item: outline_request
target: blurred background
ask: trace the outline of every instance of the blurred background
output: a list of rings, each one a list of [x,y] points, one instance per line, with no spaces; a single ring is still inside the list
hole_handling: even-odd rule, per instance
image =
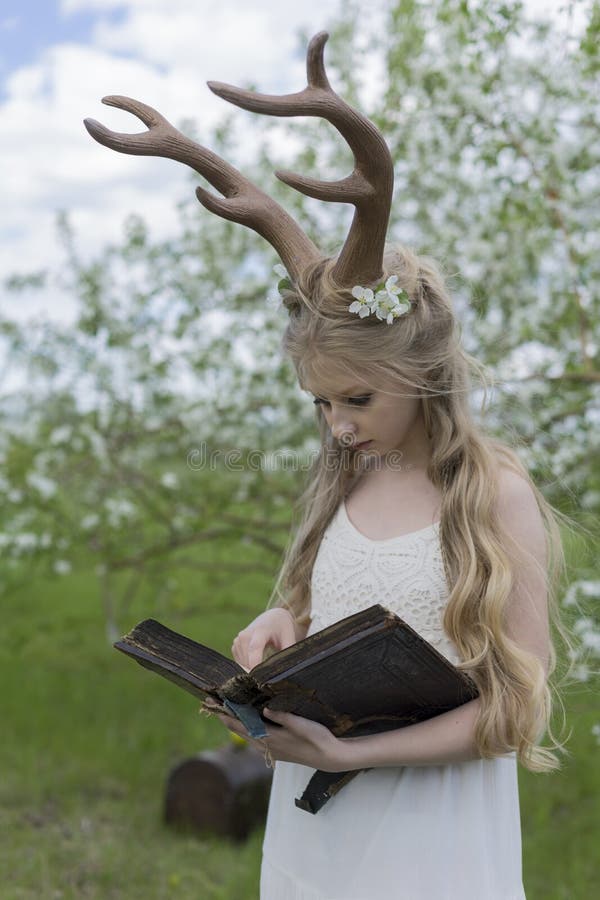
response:
[[[600,5],[597,1],[545,2],[506,0],[306,0],[299,5],[271,0],[4,0],[0,14],[0,188],[0,601],[1,605],[0,894],[3,898],[257,898],[262,834],[259,826],[243,844],[165,827],[162,818],[166,774],[179,760],[230,740],[219,723],[198,715],[195,700],[116,655],[111,641],[150,615],[229,655],[233,636],[265,608],[289,534],[293,508],[318,441],[311,400],[300,391],[278,347],[286,316],[277,305],[274,251],[253,232],[210,215],[194,199],[200,177],[173,161],[121,155],[95,144],[81,124],[85,116],[130,133],[144,128],[130,114],[100,105],[101,96],[124,93],[152,105],[190,136],[217,151],[283,204],[325,252],[340,249],[352,210],[303,198],[273,178],[277,168],[336,179],[351,170],[351,153],[329,124],[314,120],[269,120],[229,106],[205,87],[209,78],[280,94],[304,87],[306,41],[320,29],[331,33],[324,56],[333,88],[375,120],[387,138],[397,167],[390,237],[438,259],[446,269],[466,347],[494,373],[495,385],[485,411],[476,390],[472,402],[483,427],[513,443],[547,499],[578,523],[564,535],[570,570],[560,593],[561,610],[576,644],[569,677],[554,728],[572,733],[561,771],[547,776],[520,771],[525,886],[529,900],[585,900],[598,894],[598,710],[600,444],[600,175],[599,171]]]

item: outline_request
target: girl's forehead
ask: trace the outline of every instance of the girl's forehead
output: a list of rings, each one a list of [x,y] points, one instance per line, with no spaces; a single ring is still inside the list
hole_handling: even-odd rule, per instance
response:
[[[314,393],[329,393],[344,396],[349,396],[358,392],[368,390],[374,390],[373,379],[362,376],[357,372],[350,369],[340,369],[319,367],[319,369],[306,372],[301,382],[301,387]]]
[[[304,368],[299,381],[301,389],[308,391],[316,396],[335,397],[347,397],[378,393],[402,396],[406,390],[406,386],[401,382],[374,372],[369,373],[350,365],[337,365],[324,361],[320,361]]]

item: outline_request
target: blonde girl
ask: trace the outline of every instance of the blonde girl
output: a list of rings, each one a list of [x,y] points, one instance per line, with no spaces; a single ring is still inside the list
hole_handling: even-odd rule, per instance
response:
[[[384,279],[395,276],[411,307],[390,326],[372,316],[363,320],[347,312],[353,296],[331,283],[331,261],[316,264],[294,291],[284,292],[290,318],[283,344],[295,367],[300,385],[314,396],[322,444],[298,507],[299,521],[267,610],[235,637],[233,656],[247,669],[260,662],[266,648],[281,649],[376,601],[397,613],[478,684],[480,697],[454,711],[396,731],[359,738],[336,738],[321,725],[291,714],[271,713],[276,725],[261,744],[276,764],[263,850],[260,898],[372,898],[510,900],[523,897],[517,761],[534,772],[558,767],[557,754],[539,743],[549,727],[552,704],[548,678],[557,663],[549,620],[560,629],[555,592],[563,561],[560,533],[553,513],[514,452],[476,425],[469,405],[472,375],[482,370],[462,349],[449,294],[436,263],[399,246],[386,253]],[[313,818],[294,806],[311,773],[306,767],[333,772],[367,768]],[[219,716],[230,730],[249,737],[237,719]]]

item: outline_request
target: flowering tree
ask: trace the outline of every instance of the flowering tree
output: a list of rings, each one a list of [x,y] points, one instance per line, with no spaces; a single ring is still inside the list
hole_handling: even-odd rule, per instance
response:
[[[272,251],[255,235],[185,202],[180,208],[180,231],[162,244],[151,243],[139,217],[128,220],[122,243],[104,249],[92,262],[81,263],[66,221],[62,223],[70,291],[78,300],[77,324],[65,330],[47,323],[26,330],[7,318],[1,325],[9,358],[28,372],[17,402],[5,403],[2,547],[15,562],[2,570],[6,583],[20,574],[22,559],[48,561],[58,575],[91,553],[96,557],[109,621],[114,630],[115,576],[127,571],[128,581],[119,580],[122,604],[148,575],[167,589],[174,566],[189,564],[223,577],[220,547],[240,542],[239,558],[228,569],[273,575],[288,533],[291,507],[316,441],[311,409],[277,350],[285,317],[275,302],[264,301],[274,281]],[[467,348],[493,371],[497,384],[485,424],[513,440],[549,500],[591,524],[600,512],[598,323],[599,237],[597,113],[600,17],[596,3],[578,3],[588,23],[575,34],[546,23],[528,20],[521,2],[464,2],[460,0],[401,0],[385,4],[376,32],[359,4],[350,4],[328,47],[329,68],[341,94],[360,105],[384,131],[396,163],[396,189],[390,236],[444,261],[448,269]],[[338,176],[348,168],[343,148],[323,123],[252,119],[246,125],[262,137],[260,160],[251,177],[291,210],[318,245],[339,248],[349,219],[346,210],[308,200],[273,181],[275,136],[292,134],[299,149],[290,166],[305,173]],[[600,585],[582,560],[581,579],[570,586],[564,602],[600,596]],[[47,285],[52,273],[12,278],[8,287]],[[583,645],[598,646],[592,614],[581,628]],[[206,141],[218,151],[227,138],[223,128]],[[236,150],[229,141],[225,154],[234,164]],[[274,465],[270,453],[287,452]]]

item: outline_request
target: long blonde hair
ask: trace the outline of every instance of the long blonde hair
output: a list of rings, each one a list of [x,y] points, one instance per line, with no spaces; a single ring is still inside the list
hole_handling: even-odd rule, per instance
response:
[[[551,731],[553,690],[559,696],[550,677],[556,669],[557,653],[551,639],[548,678],[538,657],[523,650],[508,635],[504,617],[515,584],[519,549],[500,524],[495,512],[499,466],[507,466],[527,481],[535,494],[546,532],[547,565],[544,573],[551,627],[571,651],[570,637],[560,618],[557,592],[566,567],[559,522],[572,522],[547,502],[513,449],[487,433],[474,419],[469,405],[473,374],[486,387],[485,369],[462,348],[459,329],[442,273],[436,262],[401,246],[386,250],[384,278],[394,273],[412,301],[413,310],[389,326],[372,316],[362,319],[349,313],[350,292],[338,288],[331,278],[332,260],[322,260],[309,267],[295,288],[283,294],[289,317],[281,348],[290,357],[301,385],[322,366],[334,361],[337,369],[366,373],[374,390],[391,379],[405,390],[410,385],[422,400],[424,421],[429,436],[435,435],[427,476],[442,494],[440,537],[445,573],[450,592],[443,620],[444,631],[456,646],[462,661],[458,666],[472,675],[482,699],[474,736],[480,756],[487,758],[515,751],[520,762],[531,771],[547,771],[561,766],[556,752],[539,744],[547,732],[553,749],[567,752]],[[297,504],[291,537],[268,605],[288,607],[300,625],[310,623],[311,574],[321,540],[342,499],[348,495],[363,472],[358,457],[334,441],[319,406],[316,417],[321,439],[320,451],[309,468],[307,484]]]

